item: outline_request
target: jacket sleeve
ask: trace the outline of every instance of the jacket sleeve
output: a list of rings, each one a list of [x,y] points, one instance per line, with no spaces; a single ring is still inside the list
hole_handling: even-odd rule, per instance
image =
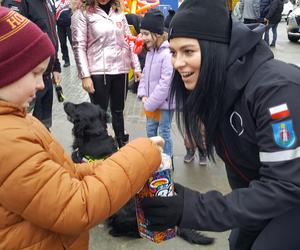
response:
[[[270,4],[270,6],[268,12],[266,16],[266,20],[267,18],[268,20],[273,17],[275,13],[277,8],[278,8],[279,2],[279,0],[273,0]]]
[[[133,51],[133,49],[130,45],[129,47],[130,47],[131,64],[132,69],[136,72],[141,72],[141,69],[138,57]],[[128,23],[126,19],[125,15],[123,15],[123,20],[122,18],[123,24],[123,26],[125,30],[124,31],[126,35],[132,35],[129,28]]]
[[[78,71],[78,75],[80,79],[87,77],[90,77],[90,73],[88,64],[87,53],[87,39],[88,25],[86,17],[82,11],[78,9],[73,14],[71,18],[71,24],[72,42],[75,59]]]
[[[143,69],[142,74],[138,87],[137,95],[140,99],[141,98],[145,96],[148,97],[148,94],[146,88],[147,85],[146,80],[147,77],[146,76],[147,73],[146,70],[148,67],[146,66],[148,61],[148,54],[147,52],[145,63],[145,67]]]
[[[169,96],[170,92],[171,81],[173,72],[173,67],[171,61],[171,53],[168,51],[164,57],[161,67],[162,67],[161,71],[161,75],[158,83],[148,98],[144,106],[147,111],[151,111],[152,112],[159,108],[166,100]]]
[[[146,138],[137,139],[129,143],[116,153],[104,161],[96,161],[92,167],[88,169],[86,173],[81,169],[82,178],[76,178],[76,174],[66,170],[77,166],[74,165],[64,168],[51,158],[48,153],[38,141],[40,139],[28,137],[28,129],[22,133],[18,132],[14,137],[2,136],[7,143],[11,143],[12,147],[0,147],[2,151],[0,158],[1,162],[0,195],[1,206],[14,213],[18,214],[26,220],[40,227],[66,235],[78,235],[106,219],[120,208],[143,186],[147,179],[159,166],[161,161],[160,152],[156,145]],[[18,157],[13,156],[19,151]]]
[[[181,227],[190,227],[202,230],[222,231],[236,227],[242,227],[250,229],[260,229],[271,219],[281,215],[299,204],[300,196],[300,160],[299,156],[300,138],[299,83],[290,81],[282,86],[278,79],[276,85],[271,91],[270,88],[260,92],[255,92],[253,100],[249,101],[256,126],[256,135],[260,161],[260,178],[250,182],[249,187],[237,189],[226,195],[214,191],[203,194],[187,189],[185,195],[184,208],[184,212],[181,223]],[[287,104],[289,116],[277,119],[271,117],[270,107],[275,107],[282,104]],[[287,130],[284,132],[279,130],[283,128]],[[299,80],[299,71],[297,74]],[[284,135],[279,133],[287,133]]]

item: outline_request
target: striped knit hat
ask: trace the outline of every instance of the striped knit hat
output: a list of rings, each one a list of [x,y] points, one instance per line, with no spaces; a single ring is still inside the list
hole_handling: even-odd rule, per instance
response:
[[[19,79],[28,73],[38,65],[50,56],[54,55],[55,50],[47,34],[42,32],[34,23],[18,13],[7,8],[0,6],[0,88],[10,84]]]

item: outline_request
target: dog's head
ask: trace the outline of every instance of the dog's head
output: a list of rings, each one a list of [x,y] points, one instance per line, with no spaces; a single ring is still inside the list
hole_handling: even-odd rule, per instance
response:
[[[73,131],[74,136],[78,138],[87,135],[100,135],[107,132],[107,123],[109,122],[110,118],[107,112],[104,111],[100,106],[87,102],[76,104],[68,102],[64,102],[64,109],[68,117],[68,120],[74,124]]]

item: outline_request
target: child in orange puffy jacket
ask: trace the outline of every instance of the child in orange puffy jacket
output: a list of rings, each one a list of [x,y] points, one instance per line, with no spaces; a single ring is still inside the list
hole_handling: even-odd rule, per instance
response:
[[[19,14],[0,6],[0,141],[0,249],[88,249],[88,230],[114,213],[121,207],[141,188],[148,178],[159,166],[161,161],[160,152],[157,145],[163,146],[163,139],[155,137],[151,139],[141,138],[133,141],[105,160],[92,163],[74,164],[61,146],[38,120],[26,113],[26,107],[35,97],[37,91],[43,89],[44,85],[42,76],[49,63],[50,56],[55,52],[52,44],[47,35],[40,30],[35,24]]]

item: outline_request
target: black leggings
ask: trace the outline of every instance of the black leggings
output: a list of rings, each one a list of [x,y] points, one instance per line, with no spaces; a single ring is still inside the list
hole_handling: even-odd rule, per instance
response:
[[[123,110],[124,110],[128,87],[128,74],[118,74],[116,75],[95,75],[91,76],[93,81],[95,90],[94,94],[89,95],[92,103],[100,105],[101,108],[107,111],[108,106],[109,102],[112,116],[112,123],[113,127],[116,137],[120,138],[124,138],[124,123]]]

